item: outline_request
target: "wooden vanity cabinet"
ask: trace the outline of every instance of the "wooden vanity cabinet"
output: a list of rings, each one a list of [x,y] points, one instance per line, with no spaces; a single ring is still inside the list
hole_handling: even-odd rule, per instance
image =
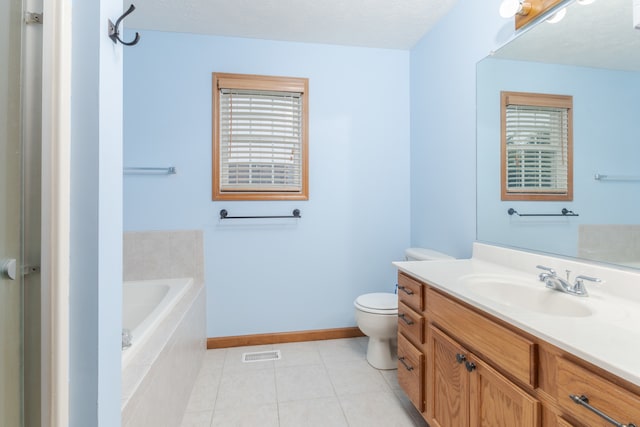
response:
[[[505,426],[536,427],[540,426],[540,402],[525,392],[478,357],[436,327],[429,326],[429,344],[427,353],[431,358],[427,374],[427,419],[432,427],[453,427],[457,426],[484,427]]]
[[[398,378],[400,385],[431,427],[589,427],[613,425],[584,406],[575,402],[570,395],[587,397],[589,404],[623,425],[640,427],[640,387],[627,382],[511,325],[403,273],[399,273]]]

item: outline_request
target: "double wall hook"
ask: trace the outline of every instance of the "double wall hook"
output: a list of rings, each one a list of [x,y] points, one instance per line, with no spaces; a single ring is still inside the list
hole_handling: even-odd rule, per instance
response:
[[[135,7],[132,3],[128,10],[122,15],[118,18],[115,24],[110,20],[108,20],[108,34],[114,43],[117,43],[118,41],[124,45],[128,46],[132,46],[137,44],[140,40],[140,36],[138,32],[136,32],[134,40],[130,42],[126,42],[121,39],[120,38],[119,28],[121,21],[135,10]]]

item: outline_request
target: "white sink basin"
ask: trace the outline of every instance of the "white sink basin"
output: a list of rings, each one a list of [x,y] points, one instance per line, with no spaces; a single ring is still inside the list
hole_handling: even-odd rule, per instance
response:
[[[594,313],[580,297],[564,294],[558,291],[546,288],[543,283],[534,279],[528,280],[515,276],[484,274],[475,274],[461,277],[460,281],[470,292],[502,305],[547,315],[573,317],[583,317],[590,316]]]

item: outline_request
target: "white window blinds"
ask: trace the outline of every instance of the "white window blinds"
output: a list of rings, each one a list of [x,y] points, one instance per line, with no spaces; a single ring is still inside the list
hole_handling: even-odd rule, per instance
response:
[[[507,170],[506,188],[507,192],[527,192],[566,193],[568,186],[568,149],[569,127],[568,108],[525,105],[506,105],[506,166]]]
[[[220,93],[220,159],[220,190],[225,191],[287,191],[300,192],[302,187],[303,163],[302,157],[303,143],[303,102],[301,93],[274,91],[229,89],[221,88]]]

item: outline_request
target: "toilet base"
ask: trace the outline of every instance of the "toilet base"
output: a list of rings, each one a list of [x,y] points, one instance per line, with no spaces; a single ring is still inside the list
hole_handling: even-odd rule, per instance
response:
[[[388,370],[397,369],[397,338],[385,339],[381,339],[369,337],[367,351],[367,361],[374,368],[382,370]]]

